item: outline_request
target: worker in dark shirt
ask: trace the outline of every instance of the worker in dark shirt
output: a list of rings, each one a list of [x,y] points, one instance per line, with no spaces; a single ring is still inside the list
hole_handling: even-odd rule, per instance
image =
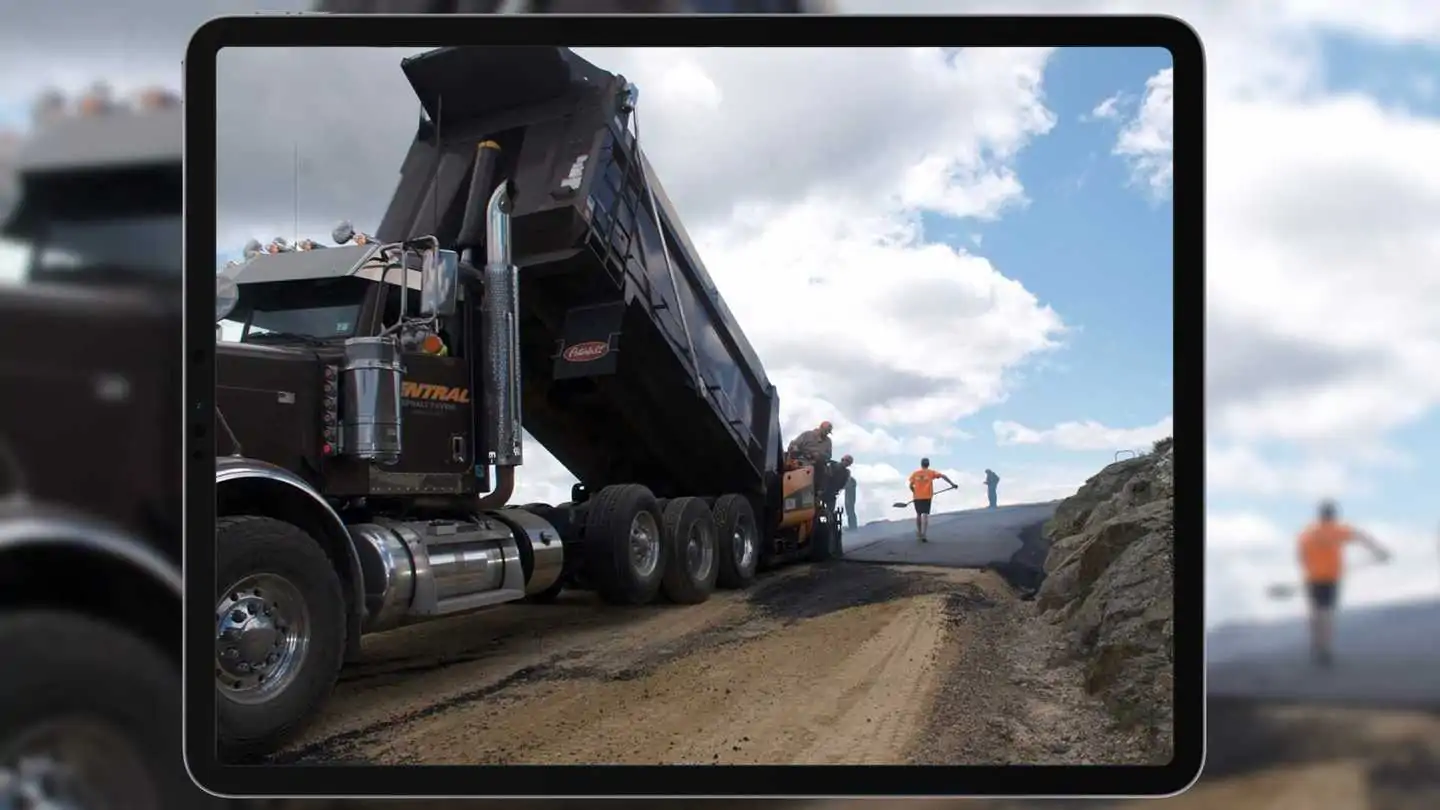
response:
[[[841,463],[847,469],[847,473],[844,488],[844,507],[848,529],[858,528],[855,506],[857,493],[857,483],[853,475],[848,469],[853,463],[853,458],[848,454],[842,457]]]

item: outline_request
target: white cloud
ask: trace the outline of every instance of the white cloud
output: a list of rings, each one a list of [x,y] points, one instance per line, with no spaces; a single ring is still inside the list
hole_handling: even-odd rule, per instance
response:
[[[1298,462],[1278,463],[1268,458],[1254,447],[1241,444],[1208,447],[1206,455],[1206,487],[1211,494],[1241,494],[1254,497],[1288,497],[1315,500],[1347,493],[1354,494],[1369,491],[1366,482],[1355,477],[1350,466],[1334,459],[1312,456]]]
[[[896,437],[914,430],[933,432],[1005,397],[1006,371],[1056,345],[1064,330],[1060,316],[983,257],[929,240],[920,228],[920,211],[988,221],[1027,201],[1011,161],[1030,140],[1051,130],[1055,117],[1044,107],[1041,81],[1048,50],[868,49],[861,54],[809,49],[648,49],[585,52],[603,66],[630,77],[642,87],[641,137],[719,287],[780,388],[787,426],[802,413],[836,421],[838,440],[850,420],[868,426],[856,436],[862,452],[928,452],[928,440]],[[887,121],[883,145],[874,136],[873,121]],[[829,90],[838,84],[848,89],[841,97]]]
[[[1133,428],[1113,428],[1092,420],[1060,423],[1049,429],[1034,429],[1013,421],[996,421],[992,425],[998,445],[1049,445],[1068,450],[1147,450],[1157,440],[1173,435],[1173,417],[1167,416],[1152,425]]]
[[[1145,95],[1135,116],[1122,130],[1113,151],[1130,163],[1134,180],[1147,186],[1152,194],[1158,197],[1167,194],[1173,181],[1173,68],[1165,68],[1147,81]],[[1113,97],[1096,108],[1097,114],[1108,105],[1108,113],[1114,115]]]
[[[1431,412],[1440,401],[1440,380],[1432,373],[1440,354],[1440,328],[1432,314],[1440,303],[1440,277],[1423,269],[1440,265],[1440,236],[1431,225],[1440,215],[1440,167],[1420,157],[1440,149],[1440,122],[1381,107],[1373,99],[1348,95],[1280,105],[1239,102],[1223,108],[1240,127],[1212,128],[1208,193],[1212,201],[1207,281],[1211,318],[1229,321],[1233,333],[1211,353],[1221,360],[1261,362],[1248,347],[1282,339],[1304,350],[1304,355],[1316,360],[1303,376],[1280,386],[1257,386],[1249,396],[1227,399],[1209,415],[1212,426],[1243,441],[1266,438],[1361,447]],[[1275,364],[1274,374],[1287,375],[1285,364]]]
[[[1123,97],[1123,93],[1117,93],[1101,101],[1088,115],[1084,116],[1084,120],[1108,120],[1116,118],[1120,115],[1120,105]]]

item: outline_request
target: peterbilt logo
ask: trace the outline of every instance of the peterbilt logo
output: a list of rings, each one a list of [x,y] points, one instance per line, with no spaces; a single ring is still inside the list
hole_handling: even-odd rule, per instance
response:
[[[595,361],[607,355],[610,349],[607,341],[587,341],[569,346],[562,352],[562,358],[568,362],[577,363]]]

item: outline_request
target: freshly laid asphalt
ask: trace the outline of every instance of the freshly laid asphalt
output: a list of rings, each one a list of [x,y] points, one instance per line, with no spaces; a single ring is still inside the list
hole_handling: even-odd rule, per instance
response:
[[[1207,690],[1212,697],[1315,703],[1440,711],[1440,600],[1340,610],[1336,630],[1336,656],[1331,668],[1319,668],[1310,663],[1306,623],[1302,620],[1223,627],[1210,634]]]
[[[1207,691],[1212,698],[1363,706],[1440,711],[1440,600],[1341,611],[1337,625],[1337,657],[1333,666],[1325,670],[1310,664],[1304,620],[1219,628],[1210,635]],[[844,558],[855,562],[994,569],[1024,592],[1033,592],[1042,579],[1046,546],[1038,530],[1053,514],[1059,502],[932,514],[926,544],[916,541],[913,511],[896,509],[894,519],[877,521],[843,532]]]
[[[846,529],[843,535],[845,558],[853,561],[969,568],[995,568],[1009,563],[1024,546],[1023,536],[1038,536],[1039,527],[1054,514],[1058,501],[1048,503],[1007,505],[996,508],[932,514],[928,529],[926,543],[917,542],[913,509],[896,509],[897,519],[872,522],[854,529]]]

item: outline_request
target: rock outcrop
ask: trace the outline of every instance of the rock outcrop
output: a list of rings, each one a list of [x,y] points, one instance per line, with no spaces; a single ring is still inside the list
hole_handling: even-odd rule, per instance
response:
[[[1084,664],[1087,690],[1101,698],[1121,724],[1148,738],[1154,761],[1165,762],[1172,756],[1173,627],[1173,440],[1158,441],[1150,454],[1113,463],[1088,480],[1075,495],[1062,502],[1044,532],[1051,545],[1045,563],[1046,577],[1035,598],[1042,617],[1064,629],[1068,652]]]

